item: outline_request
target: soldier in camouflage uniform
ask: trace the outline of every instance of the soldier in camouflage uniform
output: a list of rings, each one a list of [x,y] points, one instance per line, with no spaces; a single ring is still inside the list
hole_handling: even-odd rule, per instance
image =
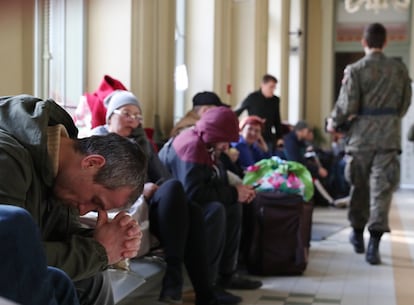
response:
[[[398,187],[400,171],[399,155],[401,151],[400,123],[410,104],[411,98],[411,81],[406,68],[403,63],[386,57],[382,51],[386,41],[386,30],[383,25],[375,23],[368,25],[364,31],[362,42],[366,55],[358,61],[346,67],[339,96],[328,123],[327,129],[332,132],[344,125],[348,125],[346,152],[350,155],[346,168],[346,176],[352,186],[349,213],[349,218],[353,231],[349,240],[353,245],[356,253],[365,253],[363,234],[364,229],[367,224],[370,235],[366,256],[367,262],[374,265],[381,263],[379,252],[379,243],[383,232],[390,232],[388,221],[388,215],[393,192]]]

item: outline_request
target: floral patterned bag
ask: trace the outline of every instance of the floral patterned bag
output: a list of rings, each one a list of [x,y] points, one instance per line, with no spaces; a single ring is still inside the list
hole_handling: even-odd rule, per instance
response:
[[[311,175],[307,168],[298,162],[283,160],[275,156],[268,159],[264,159],[248,167],[243,180],[243,184],[255,186],[258,192],[273,191],[277,190],[289,194],[297,194],[302,196],[306,202],[308,201],[313,197],[314,189]]]

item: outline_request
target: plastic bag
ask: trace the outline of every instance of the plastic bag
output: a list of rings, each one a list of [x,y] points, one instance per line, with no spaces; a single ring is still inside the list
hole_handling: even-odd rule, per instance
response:
[[[313,197],[314,189],[311,175],[307,168],[298,162],[283,160],[275,156],[268,159],[264,159],[248,167],[243,180],[243,184],[257,186],[257,191],[271,191],[278,190],[284,193],[301,195],[305,201],[309,201]]]

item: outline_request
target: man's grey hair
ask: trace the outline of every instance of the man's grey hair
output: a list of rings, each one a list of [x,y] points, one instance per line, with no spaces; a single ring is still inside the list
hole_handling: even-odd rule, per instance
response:
[[[131,141],[126,138],[111,132],[110,134],[102,136],[93,136],[75,140],[75,150],[84,155],[98,154],[104,157],[106,161],[104,165],[96,174],[94,178],[94,182],[103,186],[108,189],[113,190],[122,187],[128,187],[132,189],[132,193],[129,204],[131,204],[141,195],[146,178],[147,166],[147,158],[142,150],[136,143]]]

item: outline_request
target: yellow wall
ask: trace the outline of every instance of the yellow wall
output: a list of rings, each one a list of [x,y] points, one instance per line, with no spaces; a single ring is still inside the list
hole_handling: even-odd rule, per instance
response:
[[[282,59],[282,39],[285,37],[281,34],[286,32],[282,21],[290,21],[285,19],[288,14],[284,13],[285,6],[287,6],[286,0],[273,0],[269,2],[268,32],[267,68],[267,72],[272,75],[274,75],[279,81],[276,91],[276,95],[282,98],[282,102],[280,105],[280,111],[282,120],[287,119],[288,114],[288,110],[287,103],[283,102],[284,98],[286,98],[287,94],[282,97],[281,95],[281,89],[283,82],[281,78],[283,68],[282,67],[283,62]]]
[[[266,1],[254,1],[251,0],[247,1],[233,2],[232,15],[232,47],[231,69],[233,88],[233,93],[231,97],[231,104],[235,106],[242,102],[248,94],[258,89],[260,85],[261,78],[267,72],[268,32],[268,6]]]
[[[30,0],[15,0],[11,1],[5,0],[0,0],[0,39],[1,43],[0,48],[0,95],[12,95],[24,93],[33,94],[33,65],[34,51],[33,40],[34,32],[33,21],[34,1]]]
[[[156,130],[156,138],[162,137],[168,135],[173,125],[174,93],[174,88],[175,44],[174,40],[175,28],[175,0],[134,0],[132,8],[133,13],[132,18],[133,29],[132,30],[132,50],[130,67],[131,71],[131,90],[137,94],[143,105],[144,119],[144,123],[145,127],[156,127],[156,116],[159,116],[159,130]]]
[[[307,34],[307,48],[306,56],[307,60],[306,73],[306,81],[305,108],[305,116],[308,121],[313,124],[318,123],[320,120],[321,89],[320,85],[321,79],[321,63],[322,45],[321,36],[322,16],[321,1],[314,0],[309,2],[308,7],[308,19],[306,32]]]
[[[233,16],[234,14],[232,29],[234,30],[232,39],[233,51],[232,67],[233,83],[233,88],[232,103],[237,106],[248,94],[259,87],[259,82],[256,82],[255,71],[255,65],[256,47],[254,41],[256,33],[255,21],[255,1],[251,1],[234,2],[233,7]]]
[[[95,91],[99,85],[105,73],[119,80],[129,89],[130,85],[131,45],[131,1],[95,0],[90,0],[85,2],[88,6],[87,25],[88,31],[86,48],[87,46],[87,86],[86,91],[91,92]]]
[[[138,0],[134,1],[92,0],[86,2],[88,6],[87,21],[88,26],[87,49],[87,92],[95,91],[106,73],[119,80],[138,97],[143,106],[144,127],[153,127],[155,123],[154,118],[157,113],[160,117],[161,132],[167,134],[172,127],[174,95],[174,35],[175,13],[175,1],[169,0]]]
[[[309,123],[319,125],[321,118],[321,114],[320,110],[321,104],[321,79],[320,75],[322,58],[321,59],[322,51],[321,39],[322,37],[322,16],[321,1],[317,0],[313,0],[308,2],[308,18],[306,31],[307,35],[307,42],[306,83],[305,106],[305,118]]]
[[[189,86],[187,93],[190,101],[196,93],[203,91],[213,91],[214,80],[215,40],[215,3],[216,1],[195,0],[193,1],[187,1],[187,12],[186,16],[187,22],[186,45],[186,57],[189,80]],[[188,103],[190,109],[192,104]]]
[[[160,114],[162,132],[167,133],[172,123],[174,87],[173,79],[174,59],[174,27],[174,1],[161,0],[150,2],[142,1],[91,0],[87,2],[87,21],[86,92],[94,91],[106,73],[120,80],[140,98],[144,104],[144,114],[146,118],[145,126],[153,126],[155,113]],[[222,14],[220,18],[212,18],[211,22],[220,21],[226,30],[221,30],[211,23],[208,33],[218,35],[216,40],[210,39],[211,48],[208,53],[214,57],[207,60],[205,53],[208,48],[203,48],[197,53],[195,48],[198,42],[189,43],[192,47],[187,49],[189,64],[191,93],[200,90],[216,90],[225,101],[235,106],[244,98],[247,93],[257,88],[259,76],[266,72],[265,59],[267,50],[266,35],[262,37],[258,32],[266,32],[264,21],[259,15],[266,11],[263,7],[255,5],[253,1],[245,2],[226,2],[209,11]],[[0,95],[26,93],[33,94],[34,18],[34,0],[0,0],[0,38],[3,43],[0,49],[0,61],[2,70],[8,72],[0,74]],[[316,126],[321,126],[332,105],[331,82],[326,75],[330,75],[329,54],[334,51],[325,36],[331,35],[326,28],[332,26],[328,11],[334,7],[331,0],[309,0],[307,7],[307,23],[305,31],[307,39],[305,105],[304,118]],[[201,82],[199,88],[194,82],[192,67],[197,64],[197,70],[208,74],[208,81]],[[227,83],[233,83],[233,93],[230,97],[226,95],[225,88]],[[198,39],[206,40],[206,36],[197,34]],[[196,28],[189,28],[189,38]],[[208,64],[208,68],[200,69],[200,66]],[[200,24],[198,19],[188,24],[196,23]],[[249,43],[245,40],[253,40],[257,43]],[[187,98],[191,101],[192,93]],[[269,40],[276,39],[270,35]],[[206,78],[205,73],[200,79]]]
[[[173,97],[174,42],[173,35],[174,1],[161,0],[148,2],[143,0],[135,1],[87,0],[86,87],[84,92],[92,92],[97,88],[104,74],[108,74],[120,80],[140,98],[144,104],[145,126],[153,126],[153,118],[156,113],[160,114],[163,132],[167,133],[172,123]],[[266,31],[265,19],[259,16],[267,10],[263,7],[255,5],[253,1],[245,2],[226,2],[210,11],[222,14],[220,20],[227,30],[221,30],[214,25],[210,25],[209,32],[218,35],[210,51],[213,57],[209,61],[205,56],[196,56],[195,60],[190,61],[190,88],[193,74],[191,66],[196,64],[199,71],[208,71],[210,82],[201,82],[201,87],[189,91],[208,90],[217,91],[225,101],[235,106],[244,98],[247,93],[256,89],[261,75],[266,72],[267,37],[259,34]],[[33,93],[33,23],[34,1],[17,0],[13,1],[0,0],[0,38],[5,42],[0,49],[2,70],[9,71],[1,74],[0,90],[1,94]],[[312,124],[321,125],[324,113],[320,111],[323,101],[321,70],[322,64],[322,25],[324,0],[311,0],[308,5],[307,34],[306,103],[305,118]],[[225,88],[227,83],[233,83],[233,93],[230,97],[226,95]],[[188,59],[194,58],[197,50],[193,47],[188,49]],[[197,33],[198,39],[206,40],[206,36]],[[209,69],[202,69],[198,66],[208,64]],[[208,48],[204,48],[199,53],[204,54]],[[197,20],[188,24],[201,23]],[[248,43],[250,39],[257,43]],[[205,73],[200,79],[206,78]],[[250,20],[250,25],[244,23]],[[189,35],[195,28],[190,29]],[[191,100],[192,94],[187,99]],[[229,25],[233,30],[228,29]]]
[[[328,0],[312,0],[308,2],[307,11],[307,29],[306,27],[307,39],[306,69],[305,110],[304,117],[312,126],[323,128],[325,119],[329,115],[334,101],[333,90],[334,83],[333,78],[333,64],[334,51],[333,46],[334,24],[334,16],[335,5],[334,1]]]

